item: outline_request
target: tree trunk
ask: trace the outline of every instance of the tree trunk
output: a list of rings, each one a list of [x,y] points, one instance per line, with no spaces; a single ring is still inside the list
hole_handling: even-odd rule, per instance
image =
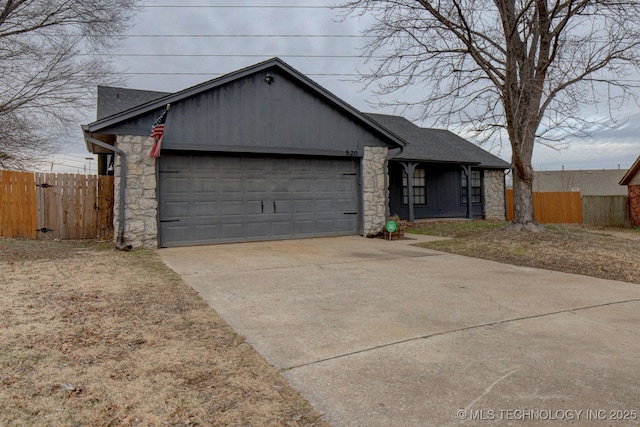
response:
[[[513,180],[513,206],[514,212],[513,219],[513,223],[525,225],[535,222],[533,214],[533,202],[532,198],[533,194],[533,180],[521,177],[520,176],[514,167]]]
[[[533,209],[533,170],[530,164],[519,170],[515,165],[512,166],[513,180],[513,216],[512,223],[510,227],[514,229],[520,230],[524,229],[534,231],[538,231],[541,229],[535,221]]]

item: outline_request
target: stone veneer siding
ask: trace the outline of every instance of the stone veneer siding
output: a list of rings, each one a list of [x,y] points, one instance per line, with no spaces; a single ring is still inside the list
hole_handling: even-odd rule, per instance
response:
[[[629,213],[629,217],[631,226],[640,226],[640,185],[628,185],[628,193]]]
[[[387,173],[386,165],[387,167],[386,157],[388,153],[388,148],[384,147],[364,147],[364,152],[362,160],[363,190],[363,234],[366,236],[372,234],[376,234],[381,231],[385,224],[386,218],[386,207],[388,190],[385,186],[386,181],[385,177]]]
[[[135,248],[157,248],[158,243],[156,181],[156,159],[147,157],[146,152],[153,144],[153,139],[149,137],[135,136],[118,136],[116,140],[116,146],[126,153],[126,183],[124,217],[124,245],[131,245]],[[114,186],[114,226],[116,243],[119,236],[119,210],[120,194],[120,166],[121,156],[117,155],[115,167]]]
[[[505,195],[504,174],[502,170],[485,170],[483,179],[484,189],[484,219],[491,220],[506,220],[505,203]]]

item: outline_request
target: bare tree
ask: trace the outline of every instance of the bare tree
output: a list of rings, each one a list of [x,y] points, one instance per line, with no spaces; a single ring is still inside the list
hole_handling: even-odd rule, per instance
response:
[[[588,121],[579,115],[586,105],[616,107],[623,105],[632,97],[637,81],[628,77],[639,69],[640,17],[640,2],[632,0],[349,0],[342,4],[347,16],[373,16],[376,22],[365,32],[370,38],[363,50],[370,62],[382,57],[363,78],[369,83],[376,82],[382,95],[398,94],[402,97],[391,104],[419,107],[422,115],[444,125],[459,124],[483,140],[506,136],[511,144],[514,194],[514,226],[535,227],[532,199],[533,172],[531,161],[535,143],[552,144],[570,133],[579,132]]]
[[[39,164],[48,153],[55,152],[59,145],[58,140],[70,123],[74,125],[78,112],[94,104],[94,87],[100,82],[112,82],[109,63],[100,54],[115,46],[137,8],[138,0],[0,0],[0,168],[13,168],[22,169]]]

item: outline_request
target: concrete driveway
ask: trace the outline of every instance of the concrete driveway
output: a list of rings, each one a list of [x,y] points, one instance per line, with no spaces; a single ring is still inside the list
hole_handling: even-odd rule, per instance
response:
[[[311,403],[333,426],[561,425],[640,426],[640,285],[508,265],[427,250],[408,245],[416,241],[388,241],[351,236],[345,237],[163,249],[158,252],[166,264],[182,276],[204,299]]]

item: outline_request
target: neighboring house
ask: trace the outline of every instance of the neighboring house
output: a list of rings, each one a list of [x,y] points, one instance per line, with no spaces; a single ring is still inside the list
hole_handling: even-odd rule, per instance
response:
[[[624,175],[626,171],[619,169],[603,169],[599,170],[570,170],[548,171],[534,171],[533,191],[538,192],[580,192],[581,196],[604,196],[627,195],[626,189],[618,184],[621,179]]]
[[[106,173],[106,158],[115,152],[115,224],[118,243],[149,247],[164,247],[227,242],[357,234],[370,235],[380,231],[389,215],[389,204],[404,218],[441,217],[446,216],[504,218],[504,171],[508,164],[447,131],[422,129],[401,118],[374,114],[363,114],[279,59],[274,58],[175,93],[166,93],[104,87],[99,88],[98,120],[82,127],[89,152],[99,154],[102,173]],[[148,135],[153,122],[163,111],[166,104],[172,104],[167,117],[161,157],[155,160],[144,155],[154,141]]]
[[[640,226],[640,156],[639,156],[629,170],[624,175],[618,183],[622,186],[627,186],[627,191],[629,203],[629,218],[631,226]]]

